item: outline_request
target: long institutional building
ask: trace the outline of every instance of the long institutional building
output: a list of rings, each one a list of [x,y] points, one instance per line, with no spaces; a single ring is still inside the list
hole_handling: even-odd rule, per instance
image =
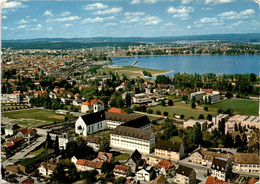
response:
[[[126,114],[122,114],[109,112],[103,110],[98,112],[86,115],[79,117],[75,124],[75,129],[76,133],[82,136],[87,136],[93,133],[107,129],[114,129],[110,135],[110,147],[129,150],[132,151],[137,150],[143,153],[150,153],[155,145],[155,138],[153,133],[150,129],[151,127],[151,123],[147,116],[138,116]]]

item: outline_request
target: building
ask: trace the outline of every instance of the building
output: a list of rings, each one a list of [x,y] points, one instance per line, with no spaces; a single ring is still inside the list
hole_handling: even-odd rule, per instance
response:
[[[219,92],[215,91],[212,92],[214,93],[207,93],[207,94],[203,96],[203,100],[208,103],[210,102],[210,104],[216,103],[220,101],[220,96]]]
[[[235,172],[239,172],[256,173],[260,173],[260,163],[259,156],[258,154],[246,153],[236,153],[234,157],[235,158],[233,164],[233,171]]]
[[[139,170],[139,167],[137,173],[136,171],[137,181],[141,181],[150,182],[155,175],[153,167],[148,165],[144,165],[146,166],[140,168]]]
[[[159,174],[162,174],[167,177],[172,177],[174,174],[175,167],[173,163],[167,160],[162,160],[157,164],[157,168],[159,169]]]
[[[82,102],[81,108],[81,112],[84,113],[93,111],[94,112],[98,112],[104,110],[104,104],[101,100],[97,100],[96,99],[88,101],[87,101],[83,103]]]
[[[211,176],[208,176],[206,181],[205,184],[233,184],[231,182],[227,182],[219,179],[215,177],[215,178]]]
[[[131,155],[128,159],[125,164],[126,165],[132,168],[130,169],[135,172],[137,168],[138,167],[141,160],[142,156],[137,149],[131,154]]]
[[[183,128],[185,128],[189,127],[193,128],[193,126],[197,123],[199,123],[201,126],[201,131],[204,124],[207,126],[207,120],[199,119],[201,120],[190,119],[187,121],[183,122]]]
[[[59,149],[61,150],[65,150],[68,143],[69,142],[73,141],[74,139],[74,137],[73,136],[66,133],[62,133],[64,134],[59,135],[58,140],[59,138]]]
[[[99,174],[101,174],[101,170],[104,162],[102,161],[93,161],[81,159],[77,159],[74,155],[71,159],[71,162],[75,164],[77,171],[90,171],[95,169],[97,170]]]
[[[1,104],[20,104],[20,94],[16,93],[14,94],[1,94]]]
[[[22,136],[25,140],[30,141],[35,138],[35,137],[37,134],[37,133],[36,129],[30,128],[21,128],[17,134],[18,136]]]
[[[228,120],[229,116],[228,114],[219,114],[217,115],[213,117],[212,116],[212,120],[213,124],[219,124],[219,122],[224,121],[226,122]]]
[[[242,127],[245,126],[247,127],[245,128],[253,128],[251,127],[259,128],[260,130],[260,118],[257,116],[252,116],[238,115],[234,115],[236,116],[232,116],[229,120],[229,122],[237,123],[237,125],[240,123]]]
[[[14,135],[18,132],[18,131],[20,127],[21,126],[19,126],[16,124],[9,123],[5,125],[5,136],[11,135],[9,136]]]
[[[113,129],[120,125],[124,124],[124,126],[126,126],[143,129],[148,129],[151,127],[151,123],[147,116],[138,116],[126,114],[113,113],[104,111],[100,111],[98,112],[84,115],[79,117],[75,124],[75,130],[77,134],[84,136],[88,136],[88,135],[102,130],[109,129]]]
[[[155,151],[155,156],[162,157],[168,159],[174,160],[177,161],[181,159],[184,155],[184,148],[182,144],[177,142],[175,142],[164,140],[160,140],[156,142]]]
[[[212,162],[214,157],[225,158],[227,158],[231,160],[232,161],[234,160],[234,156],[235,155],[222,153],[210,151],[199,149],[197,150],[190,155],[190,161],[193,163],[201,164],[207,166],[211,166]]]
[[[155,180],[151,183],[154,184],[166,184],[167,180],[164,175],[159,175],[159,176],[155,178]]]
[[[132,97],[132,103],[141,104],[150,103],[154,101],[154,100],[151,99],[148,94],[142,93],[138,94],[134,94],[136,95]]]
[[[107,111],[109,112],[114,113],[125,114],[129,114],[121,109],[117,108],[112,108]]]
[[[101,161],[105,162],[112,163],[114,162],[114,158],[112,153],[100,152],[99,153],[97,157],[97,161]]]
[[[178,169],[176,171],[176,183],[183,184],[194,184],[196,181],[196,174],[195,170],[189,167],[187,167],[183,165],[179,165]]]
[[[194,95],[195,98],[195,102],[196,101],[202,100],[204,95],[206,95],[206,92],[202,91],[200,91],[196,92],[190,93],[190,99],[192,99]]]
[[[117,165],[119,164],[115,165],[114,169],[113,170],[113,174],[117,177],[126,177],[130,175],[131,173],[131,169],[129,166],[121,165]]]
[[[39,168],[38,169],[40,174],[44,176],[48,176],[52,175],[54,170],[56,169],[57,165],[52,163],[42,162]]]
[[[129,127],[120,125],[122,126],[119,126],[111,132],[110,137],[110,147],[114,148],[130,150],[130,151],[134,151],[136,148],[139,152],[149,154],[153,149],[155,145],[155,137],[152,131],[151,130],[147,130],[136,128]]]
[[[215,178],[215,177],[221,180],[226,181],[231,177],[232,173],[232,161],[230,159],[226,158],[214,157],[212,162],[211,169],[212,171],[211,176]]]

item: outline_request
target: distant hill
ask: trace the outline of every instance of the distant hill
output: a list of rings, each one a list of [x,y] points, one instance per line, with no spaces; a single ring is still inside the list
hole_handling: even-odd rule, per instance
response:
[[[2,47],[5,48],[11,47],[14,49],[41,49],[45,48],[54,49],[74,49],[95,47],[116,46],[125,48],[129,45],[139,45],[142,43],[169,43],[179,41],[200,41],[215,40],[233,42],[231,41],[240,42],[260,42],[260,33],[250,33],[246,34],[217,34],[205,35],[187,36],[165,37],[104,37],[82,38],[41,38],[35,39],[13,40],[2,40]]]

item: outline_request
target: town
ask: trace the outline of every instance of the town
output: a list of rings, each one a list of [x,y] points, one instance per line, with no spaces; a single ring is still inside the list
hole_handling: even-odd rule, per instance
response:
[[[51,50],[43,49],[15,50],[7,49],[3,50],[1,109],[2,113],[1,124],[1,154],[2,166],[1,172],[3,179],[11,183],[72,183],[76,182],[89,183],[202,183],[210,184],[217,183],[257,183],[259,179],[260,166],[259,159],[259,136],[260,120],[258,116],[259,95],[259,76],[253,73],[249,74],[216,74],[212,73],[198,74],[175,73],[173,77],[162,75],[170,71],[146,69],[133,66],[129,67],[122,67],[113,63],[110,57],[114,56],[114,49],[108,50],[108,47],[89,50]],[[129,47],[127,56],[142,51],[145,47]]]

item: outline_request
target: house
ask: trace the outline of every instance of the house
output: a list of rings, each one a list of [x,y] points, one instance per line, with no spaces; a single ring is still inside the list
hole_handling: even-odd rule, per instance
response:
[[[137,168],[138,167],[141,160],[142,156],[136,148],[135,150],[128,159],[125,164],[126,165],[132,168],[130,169],[135,172]]]
[[[121,90],[119,91],[125,91],[126,89],[126,84],[127,83],[123,82],[122,83],[114,89],[117,91]]]
[[[259,180],[252,178],[248,181],[248,184],[254,184],[258,183]]]
[[[115,165],[114,169],[113,170],[113,174],[117,177],[125,177],[129,176],[131,172],[131,168],[129,166],[121,165],[122,164],[118,165],[119,164]]]
[[[112,153],[100,152],[99,153],[97,157],[97,160],[100,161],[111,163],[113,163],[114,159],[113,154]]]
[[[117,108],[112,108],[107,111],[109,112],[114,113],[125,114],[129,114],[121,109]]]
[[[196,182],[196,173],[194,169],[183,165],[179,165],[178,169],[176,171],[176,183],[183,184],[192,184]]]
[[[22,136],[25,140],[30,141],[37,135],[37,133],[36,129],[30,128],[23,128],[25,127],[21,128],[17,134],[18,136]]]
[[[141,104],[150,103],[155,101],[151,99],[148,94],[142,93],[138,94],[135,94],[132,98],[132,103]]]
[[[164,175],[159,175],[159,176],[155,178],[155,180],[151,183],[154,184],[166,184],[167,180]]]
[[[92,111],[94,112],[98,112],[104,110],[104,103],[103,101],[94,99],[94,100],[87,101],[83,103],[82,102],[81,108],[81,112],[84,113]]]
[[[65,150],[68,143],[69,142],[73,141],[74,139],[75,138],[71,135],[66,133],[62,133],[64,134],[59,135],[58,140],[59,138],[59,149],[61,150]]]
[[[157,165],[157,166],[159,170],[159,174],[162,174],[167,177],[173,176],[175,167],[173,163],[167,160],[161,160]]]
[[[210,165],[211,167],[212,162],[214,157],[227,158],[228,158],[232,161],[234,160],[234,156],[235,155],[222,153],[210,151],[199,149],[197,150],[191,154],[190,159],[191,162],[194,163],[201,164],[207,166],[208,164],[208,166]]]
[[[130,150],[130,151],[134,151],[136,148],[139,152],[148,154],[151,152],[155,145],[155,137],[152,131],[151,130],[147,130],[136,128],[129,127],[120,125],[122,126],[119,126],[111,132],[110,137],[110,147],[114,148]]]
[[[95,169],[97,170],[99,174],[101,174],[101,170],[104,162],[102,161],[93,161],[81,159],[77,159],[74,155],[71,159],[71,162],[75,164],[77,171],[90,171]]]
[[[16,124],[9,123],[5,125],[5,136],[11,135],[15,135],[18,131],[20,127],[21,126],[19,126]]]
[[[126,126],[143,129],[148,129],[151,127],[151,123],[147,116],[137,116],[126,114],[113,113],[104,111],[100,111],[98,112],[84,115],[79,117],[75,124],[75,132],[80,135],[83,136],[88,136],[88,135],[102,130],[115,128],[120,125],[124,124]]]
[[[149,165],[145,165],[144,167],[138,168],[138,169],[137,173],[136,171],[137,181],[141,181],[150,182],[155,175],[154,170],[154,168],[153,167]]]
[[[155,156],[162,157],[168,159],[176,160],[177,161],[181,159],[184,155],[184,148],[182,144],[177,142],[175,142],[164,140],[160,140],[156,142],[155,149]]]
[[[52,163],[42,162],[39,168],[38,169],[40,174],[42,174],[44,176],[48,176],[52,175],[54,170],[56,169],[57,165]]]
[[[196,92],[190,93],[190,98],[191,100],[194,96],[195,97],[195,101],[199,101],[202,100],[204,95],[206,95],[206,92],[202,91],[200,91]]]
[[[239,172],[256,173],[260,173],[260,163],[259,156],[258,154],[248,153],[236,153],[234,157],[233,167],[233,171],[239,173]]]
[[[231,177],[232,173],[232,161],[230,159],[226,158],[214,157],[212,162],[211,169],[212,171],[211,176],[215,178],[215,177],[221,180],[226,181]]]
[[[215,178],[211,176],[208,176],[206,181],[205,184],[233,184],[231,182],[227,182],[219,179],[215,177]]]

